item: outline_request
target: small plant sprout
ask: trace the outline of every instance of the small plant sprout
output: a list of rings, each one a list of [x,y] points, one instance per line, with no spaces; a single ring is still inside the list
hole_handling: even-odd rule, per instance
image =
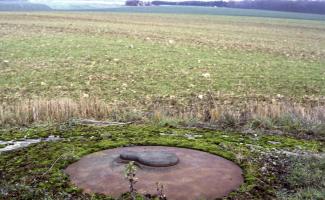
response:
[[[167,198],[165,194],[164,193],[164,188],[163,184],[162,184],[158,182],[156,183],[157,191],[157,196],[159,200],[167,200]]]
[[[129,190],[132,200],[135,200],[136,198],[136,191],[135,187],[134,187],[137,181],[136,174],[137,169],[134,163],[134,161],[131,161],[125,166],[124,173],[125,178],[129,181]]]

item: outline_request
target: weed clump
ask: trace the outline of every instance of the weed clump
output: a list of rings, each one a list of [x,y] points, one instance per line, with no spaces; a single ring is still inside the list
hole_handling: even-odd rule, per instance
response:
[[[286,188],[285,190],[281,190],[278,194],[279,198],[282,199],[298,200],[303,199],[323,199],[325,196],[325,158],[309,157],[291,157],[286,170],[288,172],[284,175],[283,175],[281,179]]]

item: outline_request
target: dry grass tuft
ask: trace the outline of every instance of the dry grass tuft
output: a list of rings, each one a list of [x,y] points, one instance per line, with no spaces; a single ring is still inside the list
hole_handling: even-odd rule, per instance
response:
[[[4,103],[0,106],[0,124],[3,125],[9,124],[24,125],[30,124],[36,122],[52,121],[55,122],[62,122],[74,117],[83,118],[91,118],[102,119],[108,117],[108,113],[112,112],[109,106],[103,102],[95,98],[93,99],[86,99],[82,98],[77,101],[71,100],[73,99],[64,98],[63,99],[47,100],[42,99],[23,101],[17,102],[12,104]]]
[[[254,100],[248,100],[243,103],[227,101],[210,97],[207,99],[193,99],[186,102],[180,102],[174,99],[153,99],[133,104],[121,103],[111,104],[97,98],[81,98],[77,100],[67,99],[69,98],[47,100],[42,99],[14,102],[16,103],[4,103],[0,105],[0,126],[17,125],[27,125],[40,122],[64,122],[72,118],[89,118],[101,120],[156,122],[160,122],[166,120],[177,122],[201,122],[232,127],[239,127],[250,123],[253,121],[267,119],[273,121],[280,121],[285,119],[287,123],[295,123],[313,125],[320,125],[325,124],[325,108],[324,104],[316,103],[297,103],[281,100],[274,101]],[[262,122],[254,126],[265,126]]]

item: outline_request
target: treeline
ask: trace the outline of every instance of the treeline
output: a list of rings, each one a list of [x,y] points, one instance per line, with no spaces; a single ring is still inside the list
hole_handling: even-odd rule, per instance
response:
[[[230,2],[228,4],[229,7],[236,8],[260,9],[269,10],[281,11],[300,12],[304,12],[320,14],[325,14],[325,1],[320,1],[300,0],[296,1],[280,0],[256,0],[254,1]]]
[[[151,4],[154,5],[173,5],[190,6],[198,6],[215,7],[227,7],[227,2],[221,1],[189,1],[177,2],[159,1],[152,1]]]
[[[186,1],[180,2],[158,1],[152,1],[151,4],[154,5],[173,5],[192,6],[196,6],[219,7],[238,8],[249,9],[256,9],[269,10],[278,11],[299,12],[310,13],[321,14],[325,14],[325,1],[317,0],[312,1],[308,0],[295,0],[297,1],[289,0],[246,0],[242,1],[231,1],[227,2],[223,1]]]
[[[30,3],[25,0],[0,0],[0,11],[47,11],[52,9],[46,5],[42,4],[40,4]]]

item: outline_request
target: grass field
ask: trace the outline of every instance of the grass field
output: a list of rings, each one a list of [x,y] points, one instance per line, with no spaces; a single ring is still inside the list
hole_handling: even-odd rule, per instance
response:
[[[33,121],[62,118],[60,114],[51,114],[51,110],[58,110],[57,106],[43,111],[43,107],[52,107],[56,104],[67,109],[64,119],[81,116],[87,117],[87,113],[80,114],[81,104],[85,105],[94,102],[102,105],[95,111],[89,111],[89,117],[113,117],[115,113],[129,113],[119,115],[120,120],[136,120],[161,108],[157,115],[160,120],[160,115],[202,121],[218,121],[228,107],[232,113],[239,109],[244,113],[250,112],[260,117],[272,117],[286,114],[285,108],[291,108],[289,113],[295,113],[316,122],[324,120],[323,109],[325,89],[325,49],[325,21],[285,20],[266,18],[218,16],[102,13],[0,13],[1,33],[0,53],[1,59],[0,98],[3,105],[0,114],[2,124]],[[276,112],[268,114],[270,109]],[[29,113],[22,117],[20,113]],[[100,108],[104,110],[96,114]]]
[[[197,149],[219,155],[233,161],[243,168],[245,183],[225,199],[323,199],[325,184],[324,174],[325,108],[325,24],[323,16],[259,11],[241,11],[247,17],[229,16],[233,11],[220,9],[216,15],[199,15],[131,13],[87,12],[0,13],[0,141],[22,140],[26,138],[43,138],[52,135],[60,136],[62,140],[55,142],[43,142],[15,151],[0,154],[0,199],[111,199],[101,195],[87,195],[71,184],[63,169],[83,156],[103,149],[133,145],[164,145]],[[132,125],[112,127],[98,127],[81,124],[74,118],[91,118],[102,120],[132,122]]]

